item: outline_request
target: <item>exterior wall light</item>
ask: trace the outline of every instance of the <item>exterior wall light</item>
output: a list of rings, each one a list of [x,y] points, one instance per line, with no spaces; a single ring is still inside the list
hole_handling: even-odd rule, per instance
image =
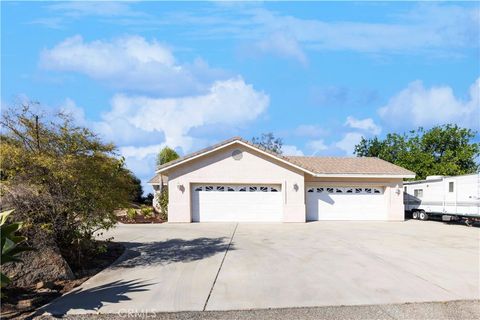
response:
[[[293,188],[296,192],[299,190],[299,185],[296,183],[294,183]]]
[[[177,189],[183,193],[185,190],[184,186],[182,184],[178,184],[177,187]]]

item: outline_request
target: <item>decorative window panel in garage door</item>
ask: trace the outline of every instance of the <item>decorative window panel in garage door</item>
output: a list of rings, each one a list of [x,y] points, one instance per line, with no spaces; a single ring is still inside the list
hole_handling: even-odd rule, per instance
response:
[[[347,186],[316,186],[311,185],[306,187],[306,196],[307,218],[308,221],[317,220],[387,220],[386,202],[383,187]]]
[[[229,185],[199,184],[192,186],[192,221],[197,222],[229,222],[233,221],[270,222],[282,221],[283,213],[283,207],[281,185],[259,185],[255,184],[245,185]]]

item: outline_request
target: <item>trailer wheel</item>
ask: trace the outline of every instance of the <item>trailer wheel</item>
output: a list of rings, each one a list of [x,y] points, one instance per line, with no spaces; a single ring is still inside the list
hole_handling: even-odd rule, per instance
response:
[[[429,216],[428,215],[425,211],[420,211],[419,215],[419,219],[423,221],[428,220]]]
[[[412,212],[412,218],[414,219],[418,219],[419,215],[419,212],[415,210],[415,211]]]

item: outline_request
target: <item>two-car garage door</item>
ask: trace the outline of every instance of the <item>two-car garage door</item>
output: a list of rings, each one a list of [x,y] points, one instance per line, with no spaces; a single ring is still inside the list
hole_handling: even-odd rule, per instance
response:
[[[242,185],[210,184],[198,184],[192,186],[192,222],[230,222],[234,221],[245,222],[271,222],[283,220],[283,199],[280,185],[262,185],[258,184]],[[388,220],[387,205],[383,187],[310,185],[306,187],[306,220]]]
[[[306,192],[306,199],[307,221],[320,220],[387,220],[386,202],[383,187],[357,187],[335,186],[327,186],[318,185],[314,186],[308,186]]]
[[[236,221],[249,222],[247,221],[263,222],[282,221],[283,215],[282,194],[280,185],[262,185],[254,184],[248,185],[200,184],[192,186],[192,221],[197,222],[227,222]]]

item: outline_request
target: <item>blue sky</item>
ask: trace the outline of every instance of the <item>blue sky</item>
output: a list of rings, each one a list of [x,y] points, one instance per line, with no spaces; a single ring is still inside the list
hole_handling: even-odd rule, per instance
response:
[[[2,108],[24,99],[39,101],[47,108],[69,110],[80,124],[90,127],[106,140],[114,142],[126,158],[128,166],[144,181],[153,174],[155,153],[166,144],[184,154],[236,135],[249,139],[264,132],[271,132],[285,140],[284,154],[325,155],[352,155],[353,147],[360,138],[453,122],[474,129],[479,128],[480,25],[479,4],[475,2],[418,3],[414,2],[316,2],[294,3],[285,2],[241,3],[209,2],[1,2],[1,92]]]

